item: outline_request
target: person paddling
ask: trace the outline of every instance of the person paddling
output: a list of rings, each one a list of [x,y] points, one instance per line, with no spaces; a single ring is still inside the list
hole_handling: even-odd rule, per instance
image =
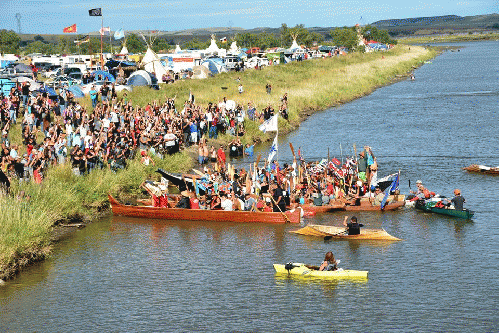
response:
[[[340,261],[336,261],[332,252],[330,251],[326,253],[325,258],[320,267],[319,266],[319,271],[332,271],[337,270],[337,265],[339,262]]]
[[[357,217],[353,216],[351,217],[351,221],[347,223],[348,217],[349,216],[345,216],[343,223],[344,226],[346,226],[348,234],[349,235],[356,235],[360,234],[360,228],[363,227],[363,224],[359,224],[357,220]]]
[[[465,201],[464,197],[461,196],[461,192],[459,189],[455,189],[454,192],[455,197],[451,200],[448,202],[453,204],[455,210],[464,210],[464,208],[463,206]]]

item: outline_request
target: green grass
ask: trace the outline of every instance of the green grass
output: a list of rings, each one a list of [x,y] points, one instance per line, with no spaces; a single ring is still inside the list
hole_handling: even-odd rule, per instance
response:
[[[196,97],[196,103],[206,105],[210,102],[216,103],[224,97],[232,99],[246,107],[248,102],[255,104],[259,111],[271,103],[277,111],[284,93],[288,92],[289,122],[279,117],[280,133],[294,130],[308,113],[349,101],[367,94],[377,87],[390,83],[398,75],[407,73],[424,61],[436,56],[436,50],[413,46],[409,47],[403,45],[385,53],[354,54],[333,58],[298,62],[256,70],[248,70],[242,73],[225,73],[203,80],[183,80],[170,85],[164,85],[157,91],[144,87],[134,89],[128,96],[133,105],[143,106],[154,100],[162,101],[177,94],[177,108],[181,111],[183,103],[189,96],[189,89]],[[12,191],[15,196],[21,189],[32,197],[26,202],[7,197],[0,199],[0,208],[3,212],[0,218],[0,273],[30,257],[42,257],[48,253],[52,228],[57,221],[91,215],[106,206],[108,192],[116,194],[123,198],[136,196],[139,192],[139,186],[145,179],[158,178],[154,171],[158,167],[175,172],[189,170],[194,164],[186,151],[172,156],[168,156],[163,160],[155,159],[156,166],[143,166],[139,157],[129,163],[127,169],[114,173],[107,169],[94,171],[90,175],[79,177],[74,176],[69,165],[62,165],[49,169],[41,185],[30,183],[14,183]],[[272,133],[264,135],[258,130],[258,123],[246,121],[246,134],[242,139],[243,143],[271,139]],[[21,143],[19,124],[11,130],[11,141]],[[246,91],[241,95],[237,92],[239,76]],[[233,139],[229,134],[218,137],[221,142],[227,142]],[[266,83],[273,85],[272,94],[268,95],[265,90]],[[91,105],[90,100],[86,98],[80,102],[87,107]]]

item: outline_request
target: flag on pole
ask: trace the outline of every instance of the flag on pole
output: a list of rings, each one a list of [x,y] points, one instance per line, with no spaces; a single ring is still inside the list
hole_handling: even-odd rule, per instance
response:
[[[268,163],[270,163],[271,162],[273,158],[276,154],[278,150],[278,138],[277,133],[274,139],[273,143],[270,149],[268,157]]]
[[[385,196],[384,197],[381,203],[381,209],[384,209],[385,206],[389,195],[391,195],[389,194],[399,188],[399,180],[400,172],[399,172],[394,180],[391,185],[386,190]]]
[[[268,131],[278,131],[278,116],[277,114],[267,120],[259,126],[259,129],[265,133]]]
[[[70,26],[63,29],[63,33],[75,33],[77,32],[77,28],[76,24],[74,24]]]
[[[89,12],[89,16],[102,16],[102,13],[101,8],[93,8],[95,9],[90,9]]]
[[[106,36],[110,35],[110,27],[102,27],[99,31],[101,35],[104,35],[102,36],[106,35]]]
[[[124,30],[121,28],[116,31],[115,31],[114,35],[114,39],[117,40],[124,38],[125,34],[124,35]]]
[[[225,43],[227,42],[227,37],[224,37],[220,39],[220,42]]]

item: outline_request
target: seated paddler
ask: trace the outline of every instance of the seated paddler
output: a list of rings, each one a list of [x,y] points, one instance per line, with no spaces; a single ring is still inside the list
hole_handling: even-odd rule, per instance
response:
[[[320,267],[319,266],[319,271],[333,271],[338,269],[337,266],[337,265],[339,262],[340,261],[336,261],[334,256],[332,252],[330,251],[326,253],[325,258]]]
[[[358,223],[357,218],[358,217],[353,216],[351,217],[350,222],[347,223],[348,219],[348,216],[345,216],[343,223],[343,224],[347,229],[348,235],[356,235],[360,234],[360,228],[363,227],[363,224]]]

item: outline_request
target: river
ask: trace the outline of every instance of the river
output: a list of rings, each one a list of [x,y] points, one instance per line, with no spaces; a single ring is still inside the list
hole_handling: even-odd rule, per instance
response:
[[[331,331],[354,332],[490,332],[497,331],[499,298],[498,203],[491,195],[499,178],[466,173],[460,169],[472,163],[499,165],[498,118],[498,84],[499,42],[456,43],[462,47],[457,51],[444,53],[415,71],[415,78],[378,89],[370,95],[347,104],[311,115],[295,132],[280,138],[279,161],[289,163],[292,158],[288,143],[300,147],[306,160],[326,158],[328,153],[340,159],[352,154],[354,142],[359,147],[370,145],[378,159],[380,177],[401,170],[401,191],[406,194],[419,178],[433,191],[450,197],[455,187],[461,188],[467,206],[476,212],[472,221],[466,221],[404,209],[396,212],[356,214],[362,223],[370,227],[381,227],[404,241],[387,244],[319,240],[288,233],[297,226],[206,223],[174,221],[149,221],[111,216],[92,224],[57,244],[51,258],[29,268],[0,288],[0,331],[17,332],[135,331],[278,332]],[[275,277],[272,264],[293,261],[319,264],[329,249],[341,260],[341,267],[369,271],[369,279],[363,282],[345,281],[315,281]],[[339,225],[344,213],[314,217],[309,222]],[[258,149],[265,157],[269,149],[266,145]]]

